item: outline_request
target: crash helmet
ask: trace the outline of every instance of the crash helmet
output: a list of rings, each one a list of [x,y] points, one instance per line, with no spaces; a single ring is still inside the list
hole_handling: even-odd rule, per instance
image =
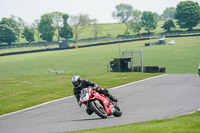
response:
[[[76,75],[72,77],[72,83],[74,87],[79,87],[81,83],[81,79],[80,76]]]

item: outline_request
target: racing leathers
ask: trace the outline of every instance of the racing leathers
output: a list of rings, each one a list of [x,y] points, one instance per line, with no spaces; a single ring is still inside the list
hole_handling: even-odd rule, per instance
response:
[[[99,88],[97,84],[91,81],[86,79],[87,80],[82,80],[80,85],[78,87],[74,87],[73,92],[76,98],[78,103],[79,103],[80,99],[81,90],[84,88],[89,88],[87,87],[91,86],[93,87],[95,91],[100,92],[98,93],[102,94],[107,97],[111,99],[112,101],[117,102],[118,100],[109,93],[109,91],[103,88]]]

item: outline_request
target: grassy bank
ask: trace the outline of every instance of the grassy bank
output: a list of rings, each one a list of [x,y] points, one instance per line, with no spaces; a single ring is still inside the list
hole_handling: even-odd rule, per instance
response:
[[[99,31],[98,36],[99,37],[108,37],[108,36],[112,38],[117,36],[120,35],[124,35],[125,32],[127,27],[126,24],[122,23],[109,23],[105,24],[99,24],[101,30]],[[91,26],[88,26],[86,30],[85,30],[80,34],[78,39],[82,39],[95,38],[94,32],[94,28],[93,25],[89,25]],[[164,25],[164,21],[158,21],[156,29],[151,31],[152,33],[156,34],[160,34],[165,32],[166,31],[162,28],[160,28]],[[185,31],[188,29],[181,29],[177,24],[176,26],[177,28],[171,30],[178,31]],[[26,38],[20,38],[20,43],[26,43],[28,42],[24,39]],[[147,34],[147,31],[142,28],[140,32],[142,34]],[[200,25],[196,25],[198,26],[194,27],[194,31],[196,29],[200,29]],[[58,41],[57,37],[55,35],[53,38],[53,41]],[[138,33],[133,33],[133,32],[129,30],[131,36],[132,35],[136,35]],[[35,35],[35,40],[37,40],[36,36]],[[75,38],[75,37],[71,39],[74,40]],[[41,42],[41,39],[40,40]]]
[[[87,74],[92,73],[107,72],[107,66],[113,58],[119,57],[119,45],[120,47],[120,51],[125,50],[143,50],[143,58],[144,66],[159,66],[166,67],[166,73],[197,73],[197,66],[200,61],[199,59],[200,43],[200,37],[192,37],[190,38],[175,38],[176,44],[174,45],[161,45],[146,47],[145,48],[144,44],[150,41],[143,41],[115,44],[104,46],[99,46],[86,48],[66,50],[59,51],[45,52],[27,54],[10,56],[0,57],[0,78],[20,76],[41,75],[48,75],[48,68],[55,69],[64,69],[65,73],[72,74]],[[136,55],[134,60],[135,65],[140,60]],[[171,38],[167,40],[174,39]]]
[[[146,122],[137,123],[133,124],[123,125],[105,128],[101,128],[88,130],[74,131],[69,133],[199,133],[200,131],[200,111],[198,111],[193,114],[181,116],[169,119],[163,120],[158,120]]]

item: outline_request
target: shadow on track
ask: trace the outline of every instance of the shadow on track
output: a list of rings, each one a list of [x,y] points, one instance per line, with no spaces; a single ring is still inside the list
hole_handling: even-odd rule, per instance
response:
[[[88,119],[83,119],[71,120],[68,121],[87,121],[100,120],[105,120],[101,118],[90,118]],[[108,117],[107,119],[116,118],[114,117]]]
[[[61,122],[70,122],[83,121],[87,121],[100,120],[102,118],[91,118],[89,119],[82,119],[72,120],[68,120],[58,121]]]
[[[88,121],[99,120],[103,118],[91,118],[89,119],[83,119],[71,120],[69,121]]]

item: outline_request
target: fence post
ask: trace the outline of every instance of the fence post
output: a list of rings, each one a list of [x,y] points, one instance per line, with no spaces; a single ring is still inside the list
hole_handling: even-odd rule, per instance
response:
[[[124,50],[122,50],[122,57],[124,57]]]
[[[132,59],[131,64],[131,71],[134,72],[134,66],[133,57],[133,53],[134,53],[132,49],[131,54]]]
[[[143,74],[143,51],[142,49],[140,53],[141,55],[141,71]]]

